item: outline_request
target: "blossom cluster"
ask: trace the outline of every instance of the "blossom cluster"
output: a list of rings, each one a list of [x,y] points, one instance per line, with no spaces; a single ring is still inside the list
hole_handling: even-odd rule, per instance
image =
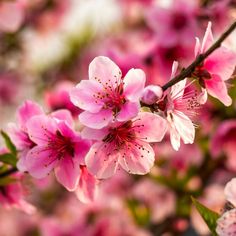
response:
[[[0,213],[0,231],[14,235],[9,224],[22,228],[22,235],[34,235],[38,229],[43,236],[60,235],[132,235],[146,236],[172,234],[180,235],[195,230],[201,235],[207,235],[210,231],[221,236],[235,235],[236,196],[235,192],[235,139],[235,96],[233,88],[229,89],[234,80],[236,57],[233,29],[236,23],[226,29],[234,10],[234,0],[188,2],[183,0],[169,1],[139,0],[119,1],[114,0],[84,1],[38,0],[34,2],[25,0],[3,1],[0,5],[0,90],[1,134],[5,144],[0,150],[0,205],[7,209],[17,208],[32,215],[32,219],[22,217],[18,224],[14,219],[18,213],[9,213],[13,223],[8,223],[5,210]],[[17,109],[14,121],[11,111]],[[99,7],[108,12],[101,15]],[[209,227],[208,229],[199,214],[200,213]],[[38,96],[44,95],[44,103]],[[199,211],[197,205],[204,204]],[[211,216],[210,220],[204,217],[208,214]],[[192,207],[191,196],[196,209]],[[202,208],[207,214],[201,213]],[[121,15],[125,20],[121,22]]]

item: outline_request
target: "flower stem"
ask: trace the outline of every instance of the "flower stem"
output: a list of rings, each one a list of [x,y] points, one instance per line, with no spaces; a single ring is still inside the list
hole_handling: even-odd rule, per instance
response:
[[[231,24],[231,25],[220,37],[205,53],[199,54],[193,62],[186,68],[181,71],[181,73],[176,76],[171,80],[164,85],[162,87],[163,91],[167,90],[170,87],[182,80],[191,75],[195,69],[195,67],[202,63],[208,56],[218,48],[220,47],[222,42],[233,32],[236,27],[236,21]]]

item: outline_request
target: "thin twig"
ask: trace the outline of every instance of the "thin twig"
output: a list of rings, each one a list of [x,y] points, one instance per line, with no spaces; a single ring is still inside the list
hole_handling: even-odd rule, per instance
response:
[[[218,48],[220,47],[222,42],[233,32],[236,27],[236,20],[220,37],[205,53],[199,54],[193,62],[193,63],[189,65],[186,69],[182,70],[180,74],[176,76],[171,80],[164,85],[162,87],[163,91],[167,90],[170,87],[182,80],[191,75],[194,71],[196,67],[197,66],[203,62],[208,56]]]

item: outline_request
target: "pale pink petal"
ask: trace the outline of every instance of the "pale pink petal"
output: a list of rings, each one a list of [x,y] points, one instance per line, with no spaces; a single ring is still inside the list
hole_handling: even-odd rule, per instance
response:
[[[60,183],[69,191],[74,191],[77,187],[79,181],[80,171],[80,166],[78,162],[73,161],[72,157],[68,156],[64,156],[58,163],[58,164],[54,169],[55,175],[59,183]]]
[[[35,143],[39,145],[47,145],[47,144],[53,137],[57,130],[57,126],[56,121],[52,118],[47,117],[46,115],[38,115],[40,116],[35,116],[28,121],[27,124],[28,133],[31,140]]]
[[[195,129],[191,120],[184,114],[180,112],[176,113],[172,113],[172,119],[177,131],[180,135],[184,143],[186,144],[191,143],[189,144],[193,143],[195,135]]]
[[[121,121],[120,122],[129,120],[133,118],[138,114],[140,106],[140,103],[138,102],[126,102],[122,107],[120,111],[116,117],[117,121]]]
[[[108,144],[102,142],[98,142],[94,144],[93,144],[85,158],[85,162],[89,171],[93,174],[99,179],[105,179],[111,177],[116,171],[118,163],[118,158],[119,156],[117,152],[114,152],[115,147],[113,147]]]
[[[29,173],[34,177],[40,179],[46,177],[52,169],[53,169],[57,162],[57,159],[54,152],[53,152],[49,149],[44,147],[36,146],[27,153],[26,160],[27,165],[26,168]]]
[[[101,83],[105,85],[107,83],[113,86],[114,87],[116,86],[116,82],[120,80],[121,76],[121,72],[118,66],[111,60],[107,57],[101,56],[94,58],[92,62],[90,63],[89,68],[89,80],[92,80],[101,81]]]
[[[220,48],[213,52],[211,56],[209,56],[205,62],[204,67],[212,74],[216,74],[220,76],[223,81],[228,80],[233,73],[236,65],[236,53],[224,47],[220,47]]]
[[[166,132],[167,128],[167,124],[166,120],[159,116],[148,112],[140,112],[136,118],[134,119],[134,123],[133,125],[135,128],[136,133],[137,137],[141,139],[146,142],[160,142],[163,138]]]
[[[146,80],[146,77],[144,72],[140,69],[130,69],[124,78],[124,94],[126,98],[127,98],[131,101],[138,101],[140,98],[143,92]]]
[[[86,110],[92,112],[98,112],[103,106],[103,102],[99,99],[96,96],[102,91],[102,87],[97,81],[89,80],[82,80],[76,87],[71,90],[70,95],[71,102],[76,106],[84,110]]]
[[[196,41],[194,53],[196,58],[200,53],[200,49],[201,51],[200,47],[201,47],[199,38],[197,37],[196,36]]]
[[[186,85],[186,83],[187,79],[183,79],[185,80],[182,80],[179,82],[175,84],[171,87],[171,98],[174,99],[178,97],[179,97],[183,96]]]
[[[208,96],[207,91],[207,90],[202,88],[202,90],[200,94],[198,96],[198,102],[201,104],[205,104],[207,101]]]
[[[106,128],[98,129],[92,129],[87,127],[83,127],[85,128],[81,131],[81,137],[85,139],[92,140],[96,140],[101,141],[107,134],[108,136],[109,130],[109,129],[105,127]]]
[[[72,127],[74,123],[73,118],[70,111],[65,109],[62,109],[58,110],[54,112],[51,113],[50,116],[57,119],[58,120],[66,122],[70,127]]]
[[[228,94],[227,88],[225,82],[217,75],[212,75],[212,78],[208,80],[205,80],[205,85],[208,93],[212,96],[220,100],[225,106],[229,106],[232,104],[232,100],[230,96]]]
[[[100,129],[108,125],[112,120],[112,112],[111,110],[107,110],[103,109],[97,113],[91,113],[86,111],[81,113],[79,116],[79,119],[82,124],[91,128],[98,129]]]
[[[86,167],[87,166],[81,166],[81,173],[79,181],[78,187],[75,192],[79,200],[83,202],[84,203],[88,203],[93,202],[96,196],[97,192],[97,181],[95,177],[91,174],[88,171]]]
[[[231,202],[235,207],[236,205],[236,178],[233,178],[231,181],[226,184],[224,191],[225,196],[226,196],[227,201]]]
[[[26,130],[26,122],[31,118],[34,116],[43,114],[43,110],[42,109],[38,104],[28,100],[26,101],[25,101],[23,105],[18,108],[17,113],[17,120],[19,124],[21,129]]]
[[[29,150],[28,149],[23,151],[19,154],[20,156],[20,157],[17,163],[17,169],[22,172],[28,171],[27,170],[27,163],[28,159],[26,159],[27,154]]]
[[[170,134],[170,138],[171,144],[174,150],[178,151],[180,147],[180,135],[176,129],[174,124],[172,123],[170,123],[170,127],[169,130]]]
[[[171,78],[171,79],[176,76],[177,71],[178,67],[178,62],[176,61],[174,61],[172,65]]]
[[[119,159],[119,163],[122,167],[124,169],[129,173],[143,175],[148,173],[154,164],[155,156],[154,152],[152,148],[148,143],[142,142],[136,142],[135,145],[131,144],[130,148],[120,150],[119,153],[120,158]]]
[[[213,23],[209,22],[207,28],[202,42],[201,53],[203,53],[212,45],[214,41],[211,29],[212,24]]]
[[[24,13],[23,9],[20,5],[20,4],[12,2],[1,2],[0,5],[0,31],[9,32],[14,32],[18,30],[22,22],[24,17]]]
[[[216,229],[217,235],[222,236],[234,236],[236,231],[236,210],[235,208],[233,209],[228,211],[223,214],[217,221],[217,225]]]

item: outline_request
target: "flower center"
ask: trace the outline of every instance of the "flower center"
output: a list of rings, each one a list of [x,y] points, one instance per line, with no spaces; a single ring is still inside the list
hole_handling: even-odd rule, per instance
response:
[[[186,27],[188,20],[186,16],[184,14],[180,13],[175,13],[173,17],[172,26],[175,30],[181,30]]]
[[[103,142],[109,143],[114,142],[114,143],[118,148],[124,145],[125,144],[132,142],[136,137],[134,129],[132,127],[133,122],[132,121],[128,121],[120,126],[113,128],[111,128],[109,133],[103,140]]]
[[[56,137],[54,141],[53,139],[53,142],[50,142],[50,146],[55,150],[57,151],[58,155],[57,154],[57,159],[60,159],[67,155],[71,156],[72,158],[74,155],[74,146],[70,139],[66,137],[64,137],[57,129],[56,133]]]

